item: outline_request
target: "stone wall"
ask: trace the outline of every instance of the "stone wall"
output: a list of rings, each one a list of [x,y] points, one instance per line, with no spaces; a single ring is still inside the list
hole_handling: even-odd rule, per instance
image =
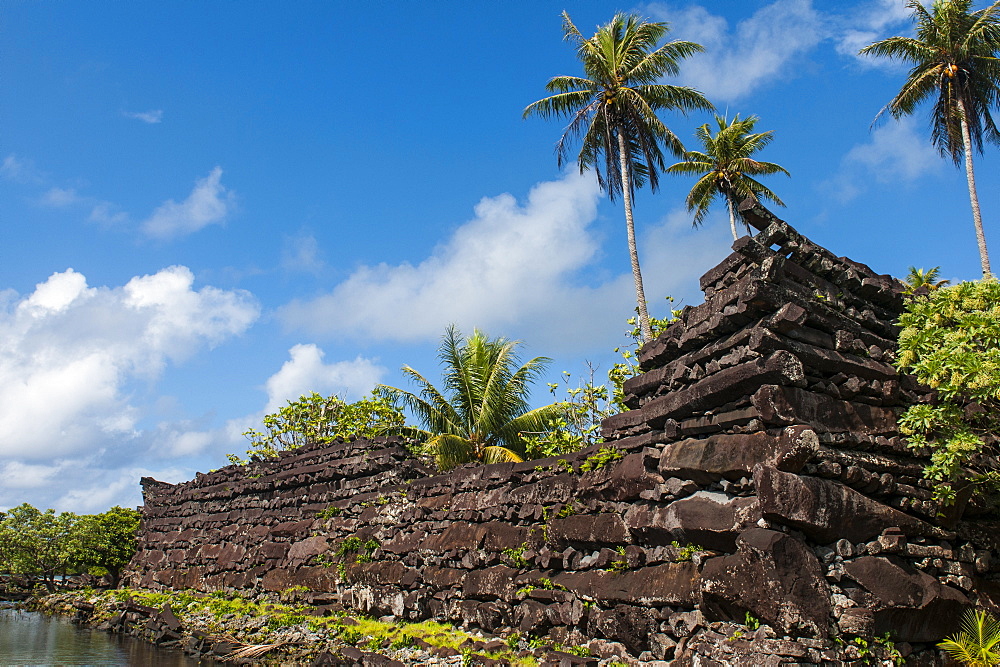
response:
[[[277,591],[304,585],[312,602],[412,620],[433,617],[501,632],[513,629],[576,644],[595,638],[597,651],[704,664],[819,662],[851,658],[843,642],[890,632],[914,665],[935,660],[925,646],[952,631],[963,610],[974,602],[996,610],[1000,524],[982,518],[983,509],[964,501],[941,517],[921,473],[924,459],[905,447],[894,424],[905,403],[919,399],[918,387],[890,365],[902,299],[897,281],[827,252],[760,207],[746,213],[760,233],[736,241],[733,253],[700,280],[706,303],[684,310],[679,320],[640,353],[642,373],[625,384],[631,409],[604,422],[605,444],[558,459],[464,468],[436,476],[413,460],[397,440],[356,441],[306,447],[245,468],[231,466],[177,486],[143,479],[145,503],[140,549],[125,578],[130,585]]]

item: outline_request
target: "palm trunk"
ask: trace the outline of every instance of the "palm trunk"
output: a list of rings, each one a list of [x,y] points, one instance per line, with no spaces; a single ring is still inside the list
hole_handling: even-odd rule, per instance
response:
[[[644,291],[635,238],[630,185],[630,173],[626,153],[625,139],[620,127],[616,131],[618,138],[622,185],[629,251],[636,293],[641,342],[646,343],[653,339]]]
[[[969,129],[966,119],[964,100],[960,96],[958,102],[961,115],[961,125],[965,158],[965,167],[977,241],[981,262],[983,277],[988,279],[992,274],[988,254],[975,182],[971,138]]]
[[[726,198],[732,235],[733,235],[734,241],[738,240],[738,235],[735,220],[734,203],[731,197],[727,196]]]

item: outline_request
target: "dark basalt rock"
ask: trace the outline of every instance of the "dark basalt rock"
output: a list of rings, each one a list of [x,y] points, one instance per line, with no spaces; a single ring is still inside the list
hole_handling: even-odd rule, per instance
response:
[[[785,534],[754,527],[741,534],[738,540],[738,552],[730,556],[712,558],[705,563],[701,583],[703,598],[702,610],[710,619],[742,621],[748,612],[786,634],[825,638],[828,632],[827,619],[831,611],[829,588],[816,556],[801,542]]]
[[[971,603],[964,594],[948,586],[943,586],[933,577],[914,568],[894,557],[863,557],[844,564],[846,574],[874,597],[874,634],[890,632],[897,641],[918,642],[931,642],[958,630],[963,612]]]
[[[798,529],[819,543],[826,544],[843,538],[855,543],[875,539],[885,530],[892,527],[902,528],[907,534],[936,537],[947,536],[946,531],[878,502],[843,484],[829,480],[780,472],[773,468],[759,467],[754,476],[764,518]]]

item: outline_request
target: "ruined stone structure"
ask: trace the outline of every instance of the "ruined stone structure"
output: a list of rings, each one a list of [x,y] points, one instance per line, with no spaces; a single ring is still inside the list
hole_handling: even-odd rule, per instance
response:
[[[736,241],[733,253],[700,280],[706,303],[690,308],[640,355],[642,373],[625,384],[631,410],[605,420],[605,443],[559,459],[463,468],[436,476],[411,458],[397,440],[356,441],[305,447],[247,468],[231,466],[175,486],[144,478],[144,520],[139,552],[126,575],[127,583],[147,587],[280,590],[304,585],[313,603],[345,606],[406,619],[437,618],[493,630],[548,634],[566,643],[595,642],[598,652],[698,664],[838,664],[858,655],[843,644],[889,632],[915,664],[934,664],[928,645],[953,630],[963,610],[973,603],[996,609],[1000,524],[979,518],[982,509],[964,500],[941,519],[922,471],[924,460],[906,447],[895,427],[897,415],[918,396],[918,387],[891,367],[897,318],[903,308],[900,283],[817,246],[759,206],[746,212],[759,234]]]

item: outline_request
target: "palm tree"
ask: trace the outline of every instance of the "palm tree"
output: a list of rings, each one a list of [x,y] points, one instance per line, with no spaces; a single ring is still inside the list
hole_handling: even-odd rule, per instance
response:
[[[951,280],[943,279],[939,279],[940,271],[940,267],[935,267],[925,270],[910,266],[908,275],[903,282],[907,285],[906,294],[912,294],[917,290],[921,288],[925,288],[929,291],[933,291],[949,284]]]
[[[971,12],[971,0],[935,0],[929,10],[916,0],[908,2],[916,22],[916,37],[893,37],[873,43],[861,50],[862,54],[898,59],[913,65],[901,91],[880,111],[876,119],[887,110],[895,118],[912,114],[922,101],[933,98],[931,139],[942,155],[949,157],[958,165],[963,157],[983,275],[988,278],[991,272],[973,170],[973,148],[982,153],[983,138],[1000,143],[1000,133],[990,114],[990,107],[1000,100],[1000,60],[996,57],[1000,46],[1000,0],[984,9]]]
[[[539,378],[550,359],[538,356],[522,365],[516,353],[519,342],[501,338],[492,339],[478,329],[466,339],[454,326],[449,326],[438,353],[443,367],[444,392],[438,389],[412,367],[404,366],[401,370],[420,387],[419,394],[380,384],[375,390],[381,395],[401,402],[421,421],[426,430],[409,431],[424,440],[442,471],[477,459],[486,463],[522,460],[524,449],[522,433],[546,431],[546,424],[559,413],[556,404],[529,410],[530,385]]]
[[[701,224],[712,202],[719,196],[726,201],[734,241],[738,238],[735,218],[739,216],[749,232],[750,227],[738,212],[738,204],[747,197],[758,203],[761,198],[768,199],[781,206],[785,205],[773,192],[752,177],[779,173],[790,174],[782,167],[774,163],[756,161],[751,156],[769,144],[773,138],[773,131],[752,133],[759,117],[751,116],[742,120],[738,113],[731,122],[726,118],[716,114],[717,131],[713,134],[707,122],[696,130],[696,136],[702,143],[703,151],[689,151],[684,154],[684,160],[667,168],[670,173],[700,176],[686,199],[688,210],[695,213],[694,226]]]
[[[983,610],[970,609],[963,615],[961,630],[958,634],[939,643],[938,646],[959,662],[972,667],[993,667],[1000,664],[1000,620]]]
[[[671,41],[657,48],[658,41],[669,32],[668,23],[647,22],[635,15],[619,13],[590,38],[584,38],[567,13],[562,12],[564,38],[575,45],[586,76],[555,76],[546,85],[546,89],[555,94],[535,102],[524,110],[524,116],[567,117],[570,121],[556,148],[559,167],[568,162],[570,142],[582,136],[580,152],[576,157],[581,173],[594,167],[600,185],[613,201],[620,193],[623,199],[629,248],[643,343],[652,338],[635,240],[632,204],[635,189],[648,182],[654,192],[658,186],[658,172],[663,169],[662,143],[672,153],[679,156],[684,152],[680,139],[656,117],[659,110],[678,110],[684,113],[690,110],[714,108],[702,94],[693,88],[656,83],[664,76],[678,74],[679,61],[704,49],[697,43],[682,41]]]

